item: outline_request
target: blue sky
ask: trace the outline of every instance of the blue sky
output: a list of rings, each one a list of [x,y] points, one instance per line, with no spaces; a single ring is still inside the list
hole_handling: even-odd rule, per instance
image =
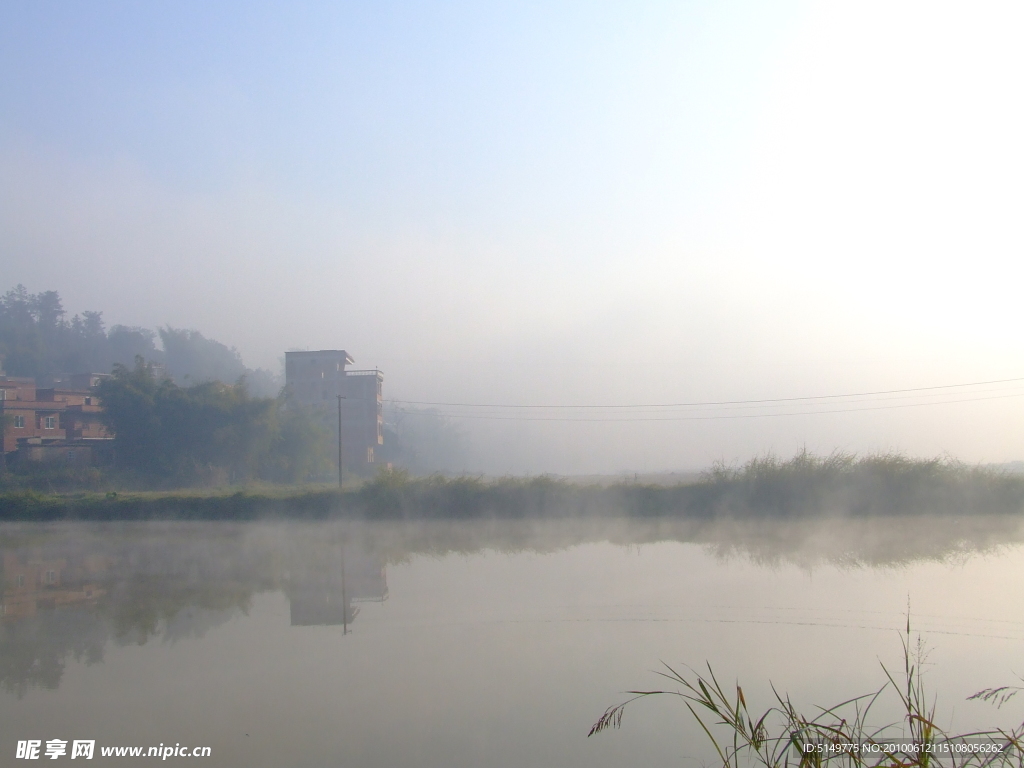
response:
[[[596,3],[526,5],[381,3],[369,8],[348,4],[175,3],[12,4],[3,27],[0,65],[11,74],[1,85],[4,139],[50,145],[87,160],[132,162],[157,183],[185,192],[216,193],[256,178],[286,195],[323,197],[383,223],[438,220],[516,226],[540,218],[580,217],[642,206],[652,179],[670,191],[671,203],[692,204],[729,182],[722,174],[737,171],[736,142],[757,107],[759,72],[792,21],[792,13],[764,13],[756,3],[730,7],[711,3],[603,5]]]
[[[346,347],[361,364],[384,368],[390,394],[407,399],[519,402],[653,402],[828,393],[1002,378],[1022,371],[1019,329],[1021,115],[1021,14],[1013,4],[809,3],[109,3],[3,2],[0,15],[0,256],[8,283],[61,291],[69,310],[103,309],[108,323],[187,326],[237,346],[251,365],[273,366],[285,348]],[[736,425],[571,427],[516,426],[521,453],[493,459],[498,468],[573,470],[695,466],[772,449],[949,451],[976,461],[1024,456],[1024,446],[1003,427],[1024,418],[1016,399],[893,414],[785,419]],[[581,453],[572,447],[596,439],[607,446]]]

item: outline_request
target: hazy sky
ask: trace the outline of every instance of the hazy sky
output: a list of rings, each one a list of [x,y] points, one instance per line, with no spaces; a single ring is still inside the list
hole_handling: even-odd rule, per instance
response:
[[[635,404],[796,397],[1024,377],[1021,311],[1024,191],[1024,7],[1018,3],[552,2],[483,3],[31,2],[0,1],[0,288],[59,289],[70,312],[100,308],[109,324],[190,326],[239,349],[248,365],[274,367],[285,348],[346,348],[361,366],[383,368],[387,396],[409,400],[510,404]],[[928,456],[947,451],[970,461],[1024,459],[1024,382],[958,391],[961,403],[890,409],[801,415],[718,418],[768,410],[538,411],[535,417],[632,419],[623,423],[524,421],[521,411],[479,411],[512,419],[461,421],[477,442],[478,465],[493,471],[591,471],[689,468],[766,451],[899,449]],[[633,421],[640,415],[713,415],[709,420]],[[903,400],[862,399],[858,407],[925,402],[917,396]]]

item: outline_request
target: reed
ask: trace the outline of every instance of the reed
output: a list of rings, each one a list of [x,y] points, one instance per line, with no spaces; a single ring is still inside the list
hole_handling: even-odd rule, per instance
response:
[[[884,683],[875,691],[822,708],[811,717],[798,710],[790,698],[771,686],[776,702],[763,712],[752,712],[738,683],[734,693],[721,684],[709,664],[706,674],[691,670],[687,675],[667,665],[659,675],[675,684],[675,689],[629,691],[631,698],[607,709],[589,730],[588,737],[621,726],[625,709],[642,698],[665,695],[679,697],[708,740],[723,768],[744,768],[748,766],[816,768],[831,766],[850,768],[928,768],[941,765],[956,768],[1019,767],[1024,761],[1024,723],[1010,730],[998,729],[965,733],[950,733],[937,724],[935,699],[926,692],[921,672],[926,650],[919,635],[913,642],[909,614],[902,640],[904,669],[896,676],[882,664]],[[885,696],[897,696],[902,717],[899,721],[875,725],[870,716]],[[1016,694],[1017,688],[1006,686],[982,690],[968,698],[1003,705]]]

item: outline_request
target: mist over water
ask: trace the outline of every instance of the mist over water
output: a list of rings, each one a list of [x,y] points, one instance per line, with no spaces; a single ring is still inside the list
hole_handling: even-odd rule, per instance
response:
[[[273,523],[4,524],[0,529],[4,613],[0,625],[0,712],[8,738],[95,738],[101,744],[196,743],[213,747],[213,765],[317,765],[340,759],[360,765],[616,765],[624,760],[695,761],[712,756],[684,710],[669,701],[648,702],[630,712],[622,731],[587,739],[588,726],[625,690],[656,685],[651,671],[663,662],[698,667],[708,661],[725,678],[741,680],[748,697],[767,705],[772,681],[808,707],[867,692],[881,684],[880,660],[893,668],[900,660],[899,636],[910,600],[912,622],[931,648],[928,684],[964,728],[1014,721],[1019,713],[963,700],[982,687],[1012,682],[1017,647],[1024,638],[1015,574],[1021,566],[1024,529],[1016,515],[960,518],[838,520],[816,523],[593,520],[287,524]]]
[[[1018,3],[730,1],[603,3],[241,2],[36,0],[0,8],[0,431],[0,765],[26,740],[95,739],[99,746],[209,745],[209,766],[532,766],[713,765],[717,759],[687,710],[667,697],[632,704],[621,729],[586,738],[596,719],[627,692],[665,684],[652,670],[710,664],[727,689],[740,682],[754,708],[771,706],[774,686],[805,712],[877,689],[900,664],[908,619],[930,650],[921,666],[945,725],[959,731],[1021,724],[1021,696],[1001,708],[967,698],[981,689],[1017,683],[1024,630],[1024,334],[1020,333],[1024,191],[1024,6]],[[331,350],[334,369],[306,367],[301,404],[285,379],[286,352]],[[56,389],[75,380],[97,382],[89,392]]]

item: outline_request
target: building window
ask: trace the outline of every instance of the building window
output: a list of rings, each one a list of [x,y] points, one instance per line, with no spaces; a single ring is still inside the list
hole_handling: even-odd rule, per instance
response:
[[[367,447],[367,463],[374,463],[374,451],[373,447]]]
[[[45,576],[45,583],[51,585],[57,583],[57,576],[56,571],[52,570],[47,570]]]
[[[17,587],[23,587],[25,583],[25,578],[24,574],[18,574],[15,580]]]
[[[25,424],[25,420],[24,416],[17,415],[13,417],[13,426],[16,428],[24,428]]]
[[[56,429],[57,417],[53,416],[48,416],[44,418],[44,429]]]

